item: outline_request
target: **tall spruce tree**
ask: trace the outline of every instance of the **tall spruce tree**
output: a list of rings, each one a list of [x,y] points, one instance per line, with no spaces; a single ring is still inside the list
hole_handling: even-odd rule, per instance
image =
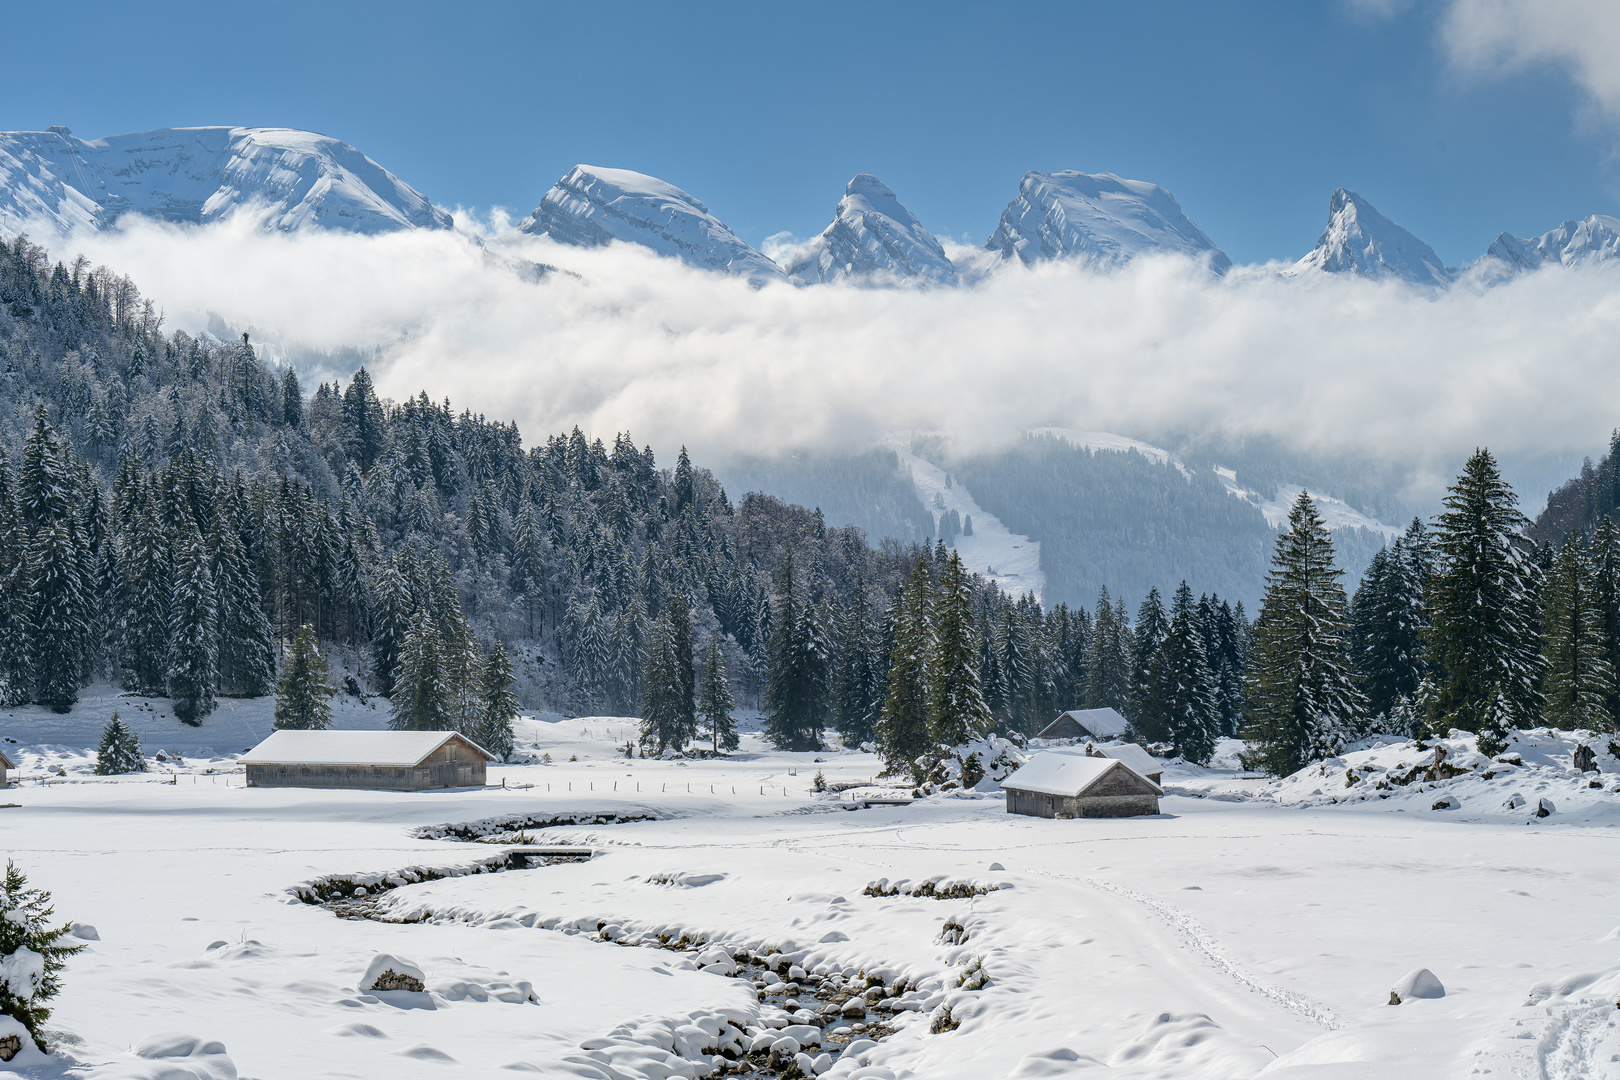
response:
[[[785,555],[777,577],[772,603],[768,669],[764,700],[764,733],[778,749],[801,751],[821,749],[821,735],[828,713],[830,661],[814,610],[795,574],[792,551]]]
[[[1171,741],[1168,712],[1162,693],[1164,682],[1161,676],[1160,649],[1169,629],[1168,616],[1158,589],[1153,587],[1139,608],[1132,644],[1128,734],[1132,740],[1142,743],[1162,743]]]
[[[276,691],[275,725],[278,729],[323,730],[330,726],[331,712],[329,698],[329,669],[312,625],[305,623],[296,631],[286,657]]]
[[[68,712],[76,702],[84,667],[83,651],[89,632],[82,616],[87,605],[76,531],[68,520],[55,520],[38,525],[28,549],[27,562],[28,600],[31,608],[28,629],[28,657],[34,685],[34,700],[58,713]]]
[[[1354,679],[1348,656],[1346,604],[1330,536],[1308,494],[1303,490],[1290,511],[1289,526],[1278,540],[1259,617],[1255,621],[1252,660],[1246,678],[1246,736],[1252,746],[1244,759],[1246,766],[1285,776],[1311,762],[1336,754],[1361,731],[1367,704]]]
[[[1436,733],[1455,728],[1478,733],[1481,751],[1494,754],[1505,748],[1510,729],[1535,727],[1540,721],[1542,663],[1538,617],[1539,570],[1524,530],[1529,521],[1517,510],[1517,497],[1501,479],[1492,454],[1476,450],[1449,491],[1433,534],[1437,567],[1428,587],[1431,624],[1424,629],[1429,660],[1438,670],[1429,726]]]
[[[1085,703],[1088,708],[1112,708],[1124,715],[1129,712],[1131,657],[1131,633],[1128,613],[1121,604],[1112,604],[1105,586],[1100,591],[1092,633],[1092,646],[1088,661]]]
[[[665,602],[649,636],[643,682],[641,744],[659,754],[683,750],[696,734],[696,703],[689,613],[682,598],[672,597]]]
[[[166,690],[171,578],[171,547],[149,489],[134,510],[121,562],[123,571],[120,637],[120,664],[125,688],[144,695],[161,695]]]
[[[1165,711],[1169,740],[1182,758],[1200,765],[1209,765],[1220,733],[1220,724],[1205,652],[1204,636],[1199,624],[1190,588],[1184,580],[1175,593],[1168,630],[1160,648],[1156,667],[1157,695]]]
[[[503,762],[514,750],[514,725],[519,713],[519,702],[512,690],[514,674],[510,660],[502,644],[497,641],[491,648],[483,667],[480,695],[482,710],[473,740]]]
[[[453,730],[452,687],[447,673],[439,631],[431,612],[424,607],[417,615],[405,637],[401,651],[393,690],[390,726],[396,730]]]
[[[725,661],[717,638],[711,638],[705,657],[700,681],[698,710],[703,726],[708,730],[711,740],[711,750],[715,753],[736,749],[740,744],[733,715],[735,705],[727,678]]]
[[[886,698],[876,726],[878,750],[889,773],[910,772],[918,783],[924,774],[919,761],[931,746],[929,717],[932,682],[930,663],[934,652],[932,583],[927,561],[919,558],[907,582],[895,599],[892,618],[895,638],[888,669]]]
[[[927,673],[932,682],[928,708],[928,731],[935,745],[954,746],[985,735],[993,720],[982,693],[979,672],[979,652],[974,622],[972,584],[958,553],[953,548],[943,569],[935,610],[935,627],[932,657]]]
[[[214,709],[218,667],[217,608],[214,582],[207,551],[194,524],[187,517],[176,541],[171,591],[168,678],[168,687],[176,717],[186,724],[197,725]]]
[[[1542,589],[1542,612],[1545,708],[1546,723],[1564,729],[1610,730],[1614,718],[1607,710],[1606,698],[1616,679],[1608,658],[1604,615],[1599,602],[1596,567],[1578,532],[1570,532],[1557,550]]]
[[[838,643],[833,703],[833,724],[846,747],[857,747],[873,739],[874,724],[882,702],[882,665],[878,654],[877,629],[874,623],[871,601],[864,582],[858,580],[844,611]]]
[[[1426,620],[1423,593],[1424,576],[1403,538],[1375,554],[1356,591],[1351,606],[1353,653],[1371,715],[1388,717],[1400,701],[1411,697],[1425,673],[1423,657],[1422,628]]]
[[[263,609],[258,579],[248,562],[246,551],[237,532],[223,512],[216,512],[209,540],[217,599],[218,691],[225,696],[256,697],[268,693],[275,684],[275,644],[271,624]]]
[[[1604,655],[1612,672],[1620,673],[1620,528],[1611,517],[1603,517],[1595,528],[1590,546],[1590,558],[1593,575],[1593,603],[1599,617]],[[1620,676],[1603,689],[1604,709],[1613,724],[1620,725]]]

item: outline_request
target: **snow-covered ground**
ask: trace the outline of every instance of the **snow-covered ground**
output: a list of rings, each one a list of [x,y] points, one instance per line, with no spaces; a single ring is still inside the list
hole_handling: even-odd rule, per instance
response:
[[[973,534],[957,536],[954,546],[969,571],[978,573],[1015,595],[1031,592],[1040,598],[1045,588],[1044,573],[1041,568],[1039,541],[1012,532],[995,516],[982,508],[964,486],[953,481],[948,484],[946,472],[911,452],[909,433],[893,433],[882,444],[898,456],[901,467],[908,470],[919,498],[934,514],[936,522],[943,511],[955,509],[965,520],[971,515]]]
[[[1598,740],[1597,777],[1573,771],[1576,736],[1533,732],[1513,748],[1519,764],[1479,760],[1465,738],[1445,743],[1457,776],[1388,781],[1434,759],[1409,744],[1380,743],[1283,782],[1170,764],[1161,817],[1061,822],[1005,815],[999,795],[949,794],[851,812],[810,790],[816,772],[835,785],[874,779],[877,760],[860,752],[773,753],[751,735],[731,760],[654,761],[621,756],[633,719],[523,721],[520,741],[552,764],[492,767],[488,788],[413,794],[247,789],[230,757],[184,759],[171,774],[96,779],[72,714],[56,722],[47,751],[29,739],[5,746],[23,781],[0,796],[5,852],[55,896],[57,917],[96,928],[83,953],[71,960],[53,1020],[58,1052],[0,1064],[0,1076],[186,1080],[219,1077],[486,1077],[498,1069],[546,1076],[631,1078],[705,1075],[711,1064],[700,1045],[729,1022],[765,1038],[754,987],[665,949],[615,946],[682,937],[760,955],[773,949],[808,971],[904,982],[893,1036],[844,1057],[827,1076],[874,1078],[1117,1077],[1596,1077],[1616,1075],[1620,936],[1615,849],[1620,802],[1609,781],[1620,765]],[[340,919],[294,892],[319,878],[473,866],[499,848],[416,836],[424,825],[580,815],[656,816],[656,820],[530,830],[530,841],[584,843],[600,853],[589,861],[408,883],[376,901],[397,923]],[[419,966],[428,991],[361,992],[358,984],[379,952]],[[867,893],[869,885],[943,877],[987,890],[959,900]],[[1446,995],[1388,1005],[1391,987],[1417,967],[1438,975]],[[17,738],[42,714],[19,712],[4,731]],[[956,985],[977,965],[987,981],[979,990]],[[955,1030],[931,1030],[948,1005]]]

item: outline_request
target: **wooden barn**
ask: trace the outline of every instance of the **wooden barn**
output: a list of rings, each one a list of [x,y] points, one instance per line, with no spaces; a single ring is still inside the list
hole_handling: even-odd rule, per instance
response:
[[[1047,739],[1072,739],[1111,740],[1123,738],[1127,724],[1122,715],[1112,708],[1105,707],[1096,709],[1070,710],[1060,713],[1054,721],[1038,733],[1037,737]]]
[[[1040,752],[1001,782],[1006,795],[1006,812],[1051,818],[1103,818],[1158,814],[1161,788],[1118,759],[1071,753]]]
[[[8,770],[16,769],[16,765],[5,755],[3,751],[0,751],[0,790],[9,787]]]
[[[247,786],[339,788],[416,791],[438,788],[484,786],[487,762],[495,756],[456,732],[434,731],[278,730],[239,759],[246,767]]]

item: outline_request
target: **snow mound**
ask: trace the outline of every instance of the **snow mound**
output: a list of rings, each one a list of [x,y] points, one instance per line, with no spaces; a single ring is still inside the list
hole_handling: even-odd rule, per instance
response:
[[[387,991],[404,990],[418,992],[425,991],[426,976],[421,968],[407,960],[388,954],[377,954],[371,961],[357,987],[362,991]]]
[[[147,1037],[133,1047],[131,1053],[136,1057],[162,1063],[151,1071],[132,1072],[127,1075],[145,1080],[237,1080],[239,1074],[222,1041],[204,1039],[183,1033],[163,1033]]]
[[[1445,988],[1439,979],[1428,968],[1418,968],[1406,974],[1392,987],[1390,1004],[1399,1004],[1414,998],[1434,999],[1445,997]]]

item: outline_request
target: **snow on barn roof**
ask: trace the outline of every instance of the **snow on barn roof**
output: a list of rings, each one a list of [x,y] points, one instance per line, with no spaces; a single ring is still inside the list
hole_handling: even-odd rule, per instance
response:
[[[1112,769],[1119,768],[1137,776],[1158,791],[1158,787],[1124,763],[1113,758],[1089,757],[1080,754],[1048,752],[1037,753],[1024,765],[1001,781],[1001,787],[1052,795],[1075,796],[1082,794]]]
[[[1095,709],[1069,710],[1059,715],[1071,717],[1095,737],[1122,737],[1125,731],[1126,722],[1123,716],[1113,708],[1104,707]]]
[[[451,739],[460,739],[492,761],[496,757],[459,733],[443,731],[277,730],[238,760],[248,764],[416,766]]]
[[[1162,771],[1163,767],[1156,759],[1139,745],[1131,743],[1116,745],[1097,745],[1093,744],[1091,748],[1095,754],[1121,761],[1134,771],[1145,777]]]

